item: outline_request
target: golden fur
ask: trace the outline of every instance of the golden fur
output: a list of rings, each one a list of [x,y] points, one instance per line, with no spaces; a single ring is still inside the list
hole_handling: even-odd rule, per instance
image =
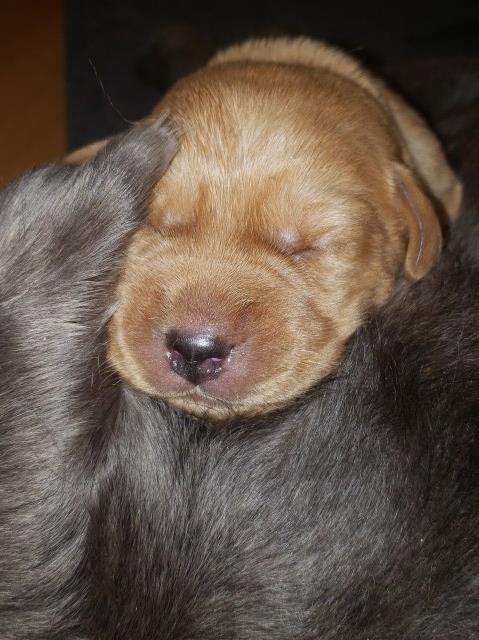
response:
[[[440,215],[455,218],[461,199],[461,187],[447,163],[435,137],[418,115],[349,56],[320,43],[307,40],[272,39],[248,42],[219,53],[208,66],[175,84],[154,112],[154,118],[168,110],[182,137],[178,154],[155,190],[148,225],[138,231],[131,242],[118,290],[118,307],[110,326],[110,360],[132,386],[165,399],[182,410],[221,419],[235,414],[267,412],[292,400],[337,367],[346,342],[371,309],[386,302],[400,276],[416,281],[429,271],[441,250]],[[196,387],[170,369],[164,335],[172,328],[193,332],[213,333],[234,346],[220,376]]]

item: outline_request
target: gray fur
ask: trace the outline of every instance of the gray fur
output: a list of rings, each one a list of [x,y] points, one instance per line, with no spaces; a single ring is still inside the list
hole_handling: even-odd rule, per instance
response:
[[[340,371],[287,411],[266,418],[221,425],[204,423],[177,414],[119,381],[104,364],[104,327],[112,305],[112,286],[126,240],[141,218],[148,190],[167,160],[170,144],[161,131],[145,128],[113,144],[96,161],[79,169],[52,167],[27,175],[1,195],[0,316],[0,533],[0,638],[5,639],[231,640],[471,640],[479,634],[479,217],[473,202],[454,229],[439,266],[429,277],[411,287],[400,288],[391,303],[356,334]]]

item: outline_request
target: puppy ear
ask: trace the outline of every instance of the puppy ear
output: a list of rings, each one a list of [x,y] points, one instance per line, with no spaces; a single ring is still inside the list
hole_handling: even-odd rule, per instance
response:
[[[436,261],[440,253],[442,245],[442,233],[437,214],[432,203],[410,170],[402,164],[395,163],[395,184],[398,203],[408,230],[408,244],[404,267],[407,277],[412,280],[419,280],[428,273]]]
[[[401,133],[405,146],[403,153],[410,157],[421,179],[444,210],[450,220],[454,220],[458,217],[462,198],[463,187],[461,183],[451,168],[436,136],[420,115],[414,111],[397,95],[388,88],[382,85],[383,92],[392,115]]]

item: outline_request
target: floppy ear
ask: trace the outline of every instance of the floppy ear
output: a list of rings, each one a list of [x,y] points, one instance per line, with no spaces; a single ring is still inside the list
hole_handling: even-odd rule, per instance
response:
[[[437,137],[427,125],[423,118],[407,105],[402,98],[382,84],[383,91],[389,107],[404,140],[408,155],[412,156],[413,164],[424,183],[442,207],[450,220],[454,220],[458,217],[463,191],[462,185],[450,166]]]
[[[427,196],[410,170],[402,164],[395,163],[395,177],[396,195],[399,207],[408,230],[408,244],[404,267],[407,277],[412,280],[419,280],[428,273],[436,261],[440,253],[442,245],[442,233],[437,214],[431,201]]]

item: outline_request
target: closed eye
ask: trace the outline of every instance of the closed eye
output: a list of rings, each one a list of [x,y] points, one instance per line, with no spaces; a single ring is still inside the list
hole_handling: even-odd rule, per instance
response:
[[[291,257],[295,260],[305,259],[316,256],[320,254],[326,254],[339,251],[344,246],[345,242],[340,236],[336,227],[335,229],[321,233],[314,239],[302,237],[298,232],[282,231],[273,233],[270,242],[273,248],[282,255]]]

